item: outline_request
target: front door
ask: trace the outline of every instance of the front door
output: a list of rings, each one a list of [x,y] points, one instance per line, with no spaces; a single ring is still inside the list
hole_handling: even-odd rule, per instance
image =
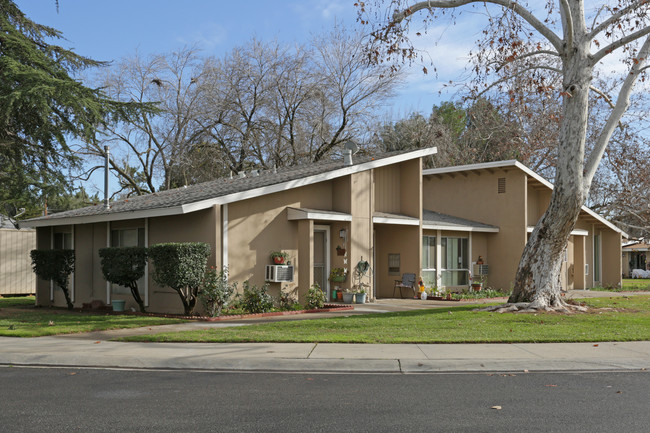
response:
[[[321,289],[325,292],[328,301],[330,300],[329,295],[329,283],[328,279],[329,271],[329,237],[330,231],[328,226],[314,226],[313,259],[313,267],[314,283],[319,285]]]

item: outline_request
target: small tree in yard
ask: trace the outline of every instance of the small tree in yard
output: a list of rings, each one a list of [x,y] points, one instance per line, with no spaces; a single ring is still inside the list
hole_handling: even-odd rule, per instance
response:
[[[137,281],[144,276],[147,257],[147,250],[143,247],[112,247],[99,249],[99,255],[101,259],[101,267],[105,279],[111,283],[121,285],[129,288],[134,299],[138,305],[141,312],[146,312],[144,302],[141,297],[139,291]]]
[[[219,270],[211,266],[206,273],[199,293],[199,297],[204,305],[208,313],[211,317],[220,316],[223,308],[231,298],[237,288],[237,283],[228,284],[228,269],[226,268]]]
[[[74,272],[75,258],[74,250],[32,250],[30,253],[34,273],[44,280],[51,280],[62,289],[69,310],[73,310],[73,305],[71,301],[68,286],[69,276]]]
[[[166,243],[153,245],[149,250],[149,256],[152,260],[154,267],[153,278],[155,282],[161,286],[170,287],[178,293],[184,308],[185,315],[192,315],[196,303],[199,289],[203,281],[210,252],[210,246],[205,243]]]

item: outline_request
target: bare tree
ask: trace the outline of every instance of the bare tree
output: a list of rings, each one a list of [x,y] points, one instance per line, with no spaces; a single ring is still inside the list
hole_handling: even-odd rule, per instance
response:
[[[536,309],[553,308],[565,311],[568,307],[561,297],[560,270],[567,241],[589,192],[592,181],[611,137],[629,106],[634,85],[647,68],[650,49],[649,3],[645,0],[622,0],[588,6],[595,8],[585,13],[584,0],[549,1],[541,14],[519,2],[507,0],[437,0],[417,2],[409,6],[402,1],[395,0],[386,9],[380,1],[378,9],[390,11],[373,30],[377,41],[369,55],[376,60],[399,56],[403,59],[413,58],[415,50],[408,40],[408,26],[415,14],[423,12],[425,21],[437,20],[443,13],[452,16],[466,6],[484,10],[488,25],[476,51],[478,81],[484,88],[497,90],[512,77],[529,76],[528,83],[538,87],[540,94],[553,94],[561,99],[562,109],[559,128],[555,184],[549,207],[536,226],[524,250],[516,276],[514,290],[509,301],[519,307]],[[586,144],[590,97],[602,97],[603,91],[594,87],[593,76],[600,62],[620,54],[627,68],[620,78],[616,97],[610,97],[611,109],[589,151]],[[370,20],[364,3],[360,3],[361,20],[366,23]],[[554,89],[553,80],[546,79],[549,74],[561,77],[561,86]]]
[[[156,106],[156,110],[149,111],[143,110],[133,115],[118,119],[101,130],[92,140],[88,140],[79,153],[96,157],[105,157],[104,145],[110,145],[114,157],[109,165],[119,178],[122,191],[129,195],[134,194],[138,195],[172,187],[174,176],[182,184],[182,174],[178,172],[189,155],[190,143],[196,143],[201,132],[194,121],[201,96],[200,90],[196,84],[202,73],[202,63],[195,49],[185,48],[169,54],[153,56],[145,59],[137,55],[123,60],[102,77],[102,86],[111,98],[121,101],[134,101]],[[85,174],[86,178],[102,165],[97,165],[89,168]]]

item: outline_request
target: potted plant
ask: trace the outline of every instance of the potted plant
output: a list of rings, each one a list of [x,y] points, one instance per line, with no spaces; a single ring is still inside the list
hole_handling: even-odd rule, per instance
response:
[[[281,251],[272,251],[270,255],[271,259],[273,260],[274,264],[281,265],[285,263],[285,261],[287,261],[289,256],[287,252]]]
[[[471,275],[470,274],[471,287],[472,291],[476,292],[482,290],[482,288],[484,276],[481,276],[478,278],[471,279]]]
[[[345,248],[340,246],[341,245],[337,245],[336,249],[338,257],[339,256],[344,256],[346,252],[346,250]]]
[[[366,299],[367,296],[366,291],[367,284],[362,283],[359,285],[355,286],[355,301],[357,304],[361,304],[365,303]]]
[[[354,294],[355,296],[354,292],[348,289],[344,289],[342,296],[343,298],[343,302],[347,304],[351,304],[353,302]]]
[[[347,274],[346,269],[338,267],[336,267],[331,269],[329,279],[330,282],[343,282],[346,280],[346,276]]]

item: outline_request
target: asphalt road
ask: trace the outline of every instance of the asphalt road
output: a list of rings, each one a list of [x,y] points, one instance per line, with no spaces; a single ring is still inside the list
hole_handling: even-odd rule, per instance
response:
[[[233,373],[0,367],[0,432],[215,432],[433,432],[650,432],[650,375],[646,372],[477,374],[305,374]]]

